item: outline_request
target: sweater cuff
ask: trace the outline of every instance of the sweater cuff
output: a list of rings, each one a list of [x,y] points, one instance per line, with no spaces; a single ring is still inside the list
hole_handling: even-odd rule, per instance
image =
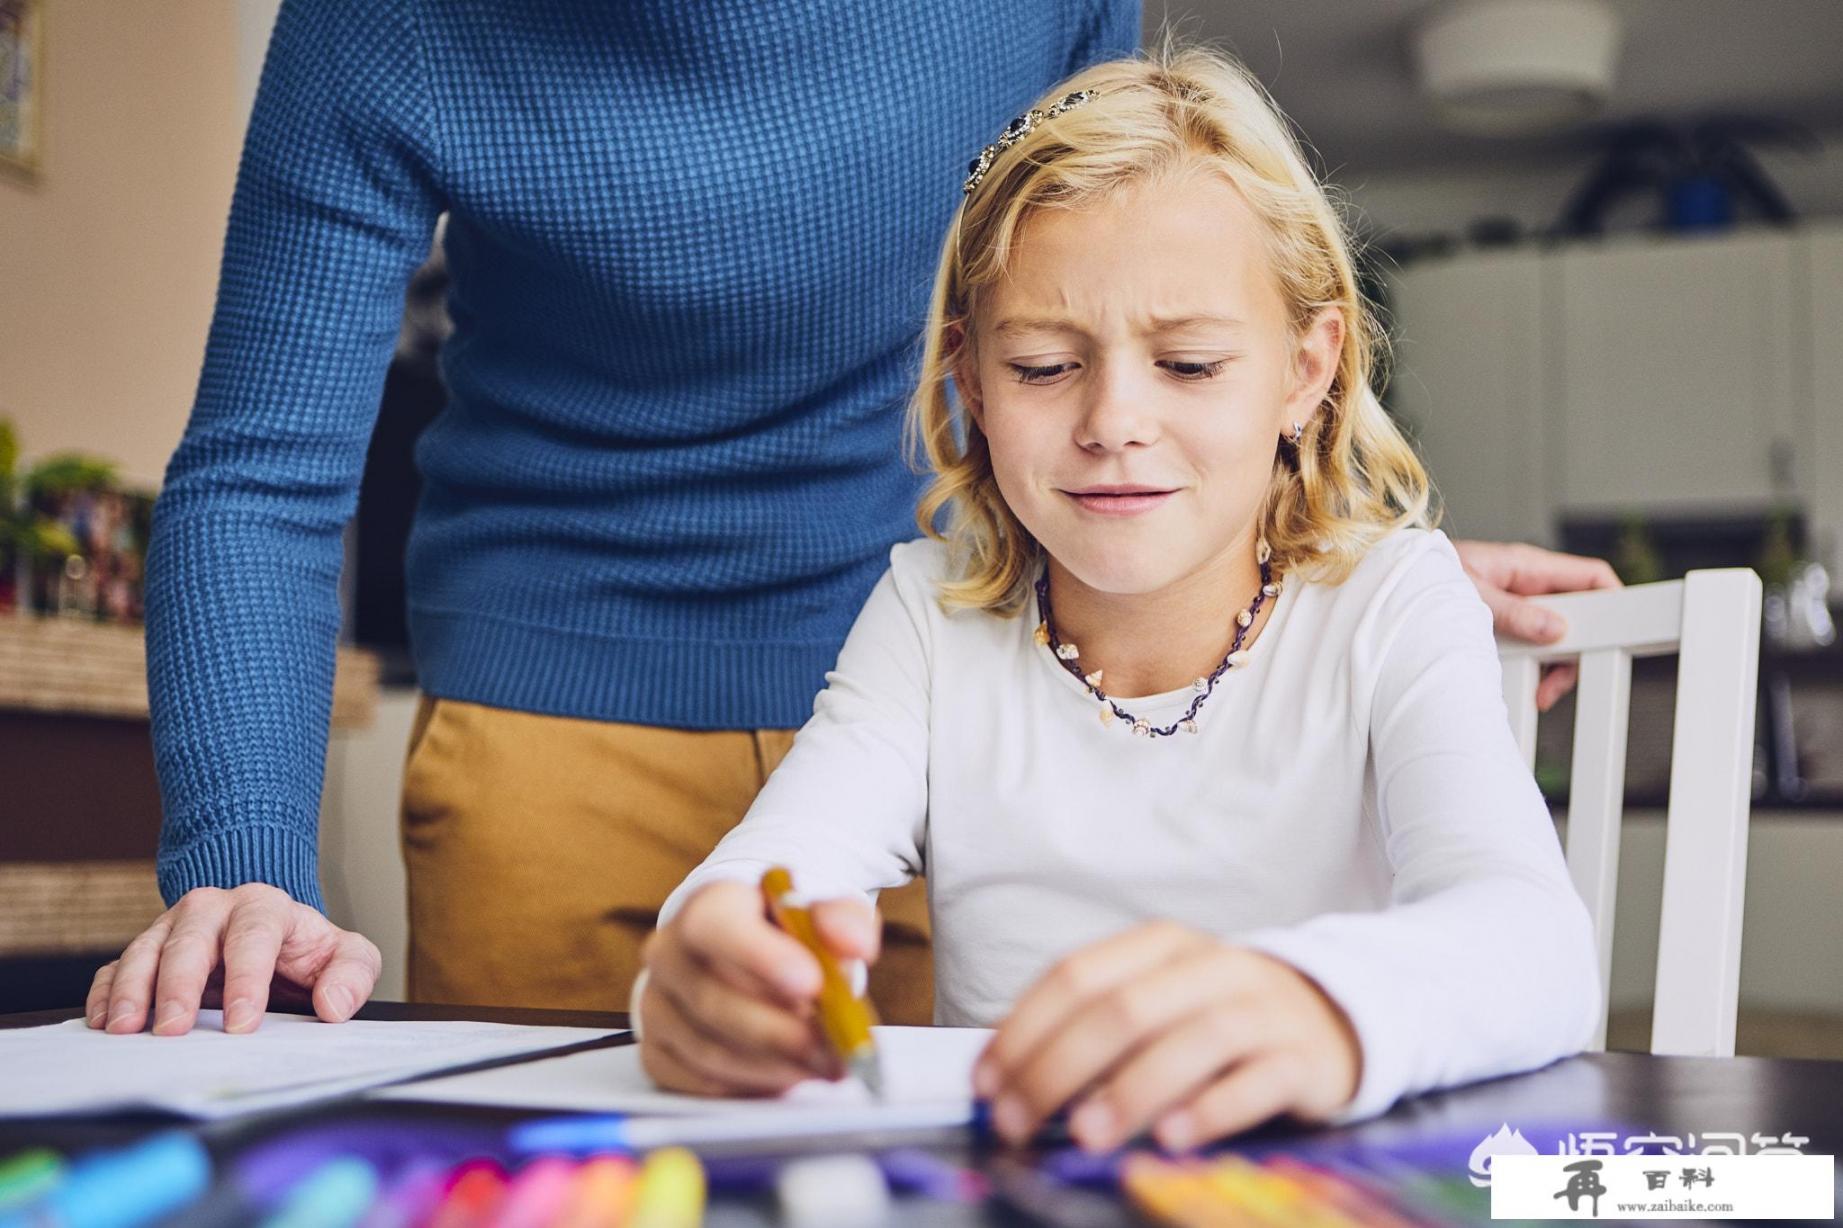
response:
[[[313,843],[291,828],[268,824],[250,824],[202,834],[172,852],[162,852],[157,862],[158,884],[168,907],[190,890],[201,887],[233,888],[247,883],[260,882],[276,886],[298,902],[325,913],[317,869],[317,849]]]
[[[1330,1126],[1344,1126],[1386,1113],[1408,1090],[1414,1065],[1413,1038],[1420,1032],[1418,1021],[1401,1014],[1414,1009],[1402,987],[1390,981],[1384,969],[1368,967],[1321,936],[1298,928],[1275,928],[1236,936],[1229,940],[1280,959],[1311,979],[1348,1017],[1359,1041],[1360,1079],[1352,1100],[1323,1123]]]

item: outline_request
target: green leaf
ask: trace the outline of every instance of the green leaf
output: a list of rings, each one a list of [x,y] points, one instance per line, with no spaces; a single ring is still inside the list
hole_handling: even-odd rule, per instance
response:
[[[0,479],[10,478],[18,459],[18,448],[16,432],[12,420],[0,418]]]
[[[72,452],[51,455],[29,469],[22,483],[29,497],[37,494],[53,495],[82,490],[93,490],[108,486],[115,479],[117,467],[113,462]]]
[[[41,557],[65,557],[81,553],[81,545],[68,528],[61,523],[48,517],[42,517],[29,527],[25,546],[28,554]]]

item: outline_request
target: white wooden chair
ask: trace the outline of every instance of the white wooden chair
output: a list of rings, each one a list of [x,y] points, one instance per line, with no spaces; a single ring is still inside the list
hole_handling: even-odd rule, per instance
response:
[[[1534,765],[1537,721],[1535,695],[1542,663],[1578,657],[1580,662],[1566,841],[1569,872],[1595,924],[1603,998],[1609,989],[1625,766],[1631,666],[1634,657],[1679,654],[1651,1051],[1656,1054],[1733,1056],[1734,1050],[1754,736],[1762,583],[1751,569],[1690,571],[1682,580],[1536,599],[1568,619],[1567,637],[1547,647],[1500,639],[1506,701],[1515,737],[1527,763]],[[1604,1013],[1591,1048],[1604,1050],[1606,1023]]]

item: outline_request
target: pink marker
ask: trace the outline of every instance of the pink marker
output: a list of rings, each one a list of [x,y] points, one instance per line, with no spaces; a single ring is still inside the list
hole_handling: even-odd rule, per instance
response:
[[[546,1228],[556,1222],[572,1198],[577,1180],[577,1165],[571,1160],[555,1156],[536,1159],[520,1169],[488,1223],[491,1228]]]

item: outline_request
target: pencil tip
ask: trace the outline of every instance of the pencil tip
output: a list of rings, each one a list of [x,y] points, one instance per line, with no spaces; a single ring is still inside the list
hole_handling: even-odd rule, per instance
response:
[[[876,1099],[883,1100],[885,1096],[883,1075],[877,1053],[873,1049],[858,1054],[850,1062],[851,1071],[864,1082]]]

